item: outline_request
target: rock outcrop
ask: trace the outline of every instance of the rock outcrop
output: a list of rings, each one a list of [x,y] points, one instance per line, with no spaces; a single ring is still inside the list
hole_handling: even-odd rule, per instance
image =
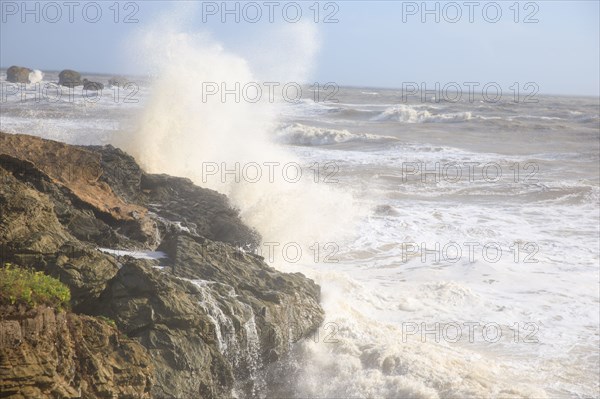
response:
[[[92,90],[96,91],[100,90],[104,88],[104,86],[102,83],[90,81],[87,79],[83,79],[83,82],[82,82],[84,90]]]
[[[118,86],[122,87],[126,84],[130,82],[129,81],[127,78],[119,76],[112,76],[108,81],[108,85],[111,86]]]
[[[30,83],[29,75],[32,71],[31,69],[24,67],[16,66],[12,66],[7,69],[7,81],[14,83]]]
[[[62,70],[59,74],[59,85],[70,87],[81,86],[83,83],[81,79],[81,74],[75,70]]]
[[[152,363],[144,347],[134,340],[128,338],[106,322],[97,318],[56,311],[51,308],[42,306],[31,309],[24,309],[13,306],[2,306],[0,310],[0,398],[149,398],[153,377]]]
[[[30,136],[0,133],[0,257],[23,266],[34,267],[58,278],[71,288],[73,310],[77,313],[109,317],[123,333],[140,344],[149,355],[155,381],[150,393],[157,398],[228,398],[235,392],[244,397],[259,397],[267,385],[264,370],[292,354],[293,343],[311,334],[323,321],[323,312],[319,304],[320,288],[301,274],[286,274],[269,267],[262,258],[249,252],[260,243],[260,236],[242,223],[238,213],[221,194],[196,186],[188,179],[145,173],[128,154],[111,146],[76,147]],[[163,251],[167,257],[161,260],[137,259],[144,251]],[[100,247],[112,249],[113,257]]]

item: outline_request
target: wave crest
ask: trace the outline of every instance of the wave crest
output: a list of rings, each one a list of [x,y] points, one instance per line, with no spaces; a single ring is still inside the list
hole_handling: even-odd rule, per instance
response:
[[[432,114],[426,110],[417,110],[409,106],[403,104],[392,107],[390,107],[372,119],[378,121],[386,121],[388,120],[406,123],[442,123],[463,122],[472,119],[473,117],[471,112],[462,112],[450,113]]]
[[[328,145],[349,142],[373,142],[391,140],[397,140],[393,137],[376,135],[363,133],[352,133],[347,130],[342,130],[318,127],[304,125],[299,123],[295,123],[279,129],[276,135],[276,140],[280,143],[285,144],[305,146],[313,146]]]

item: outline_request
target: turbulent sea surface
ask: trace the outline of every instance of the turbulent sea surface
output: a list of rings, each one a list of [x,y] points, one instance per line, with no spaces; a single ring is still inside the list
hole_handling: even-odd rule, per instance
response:
[[[284,271],[301,271],[322,285],[322,302],[327,316],[321,332],[298,349],[298,363],[282,369],[289,382],[281,393],[297,397],[413,397],[424,398],[451,397],[597,397],[599,390],[599,198],[600,126],[598,98],[537,96],[537,103],[515,103],[511,96],[492,103],[479,98],[450,102],[413,98],[403,101],[401,90],[341,87],[333,102],[315,102],[310,93],[297,103],[269,104],[256,110],[252,104],[205,104],[193,75],[184,80],[128,78],[136,84],[118,88],[106,86],[97,102],[83,97],[79,88],[71,99],[64,88],[60,100],[50,88],[43,98],[35,97],[36,85],[28,85],[26,98],[4,92],[0,120],[2,131],[31,134],[75,144],[113,144],[133,153],[148,170],[188,176],[197,183],[228,194],[248,223],[259,230],[265,242],[278,242],[271,264]],[[248,176],[209,174],[205,164],[233,169],[255,162],[292,162],[302,166],[302,179],[294,184],[282,178],[281,168],[275,170],[274,181],[250,182]],[[285,244],[302,247],[300,260],[281,251]],[[41,84],[58,81],[56,73],[48,72]],[[110,76],[84,75],[89,79],[106,83]]]

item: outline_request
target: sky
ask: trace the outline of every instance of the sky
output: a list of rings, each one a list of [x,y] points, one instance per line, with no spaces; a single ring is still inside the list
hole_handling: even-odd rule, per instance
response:
[[[289,57],[293,54],[303,54],[306,41],[318,48],[306,79],[315,82],[371,87],[400,87],[407,82],[426,83],[427,87],[454,82],[498,83],[503,87],[534,82],[542,94],[600,95],[600,1],[476,1],[472,2],[330,1],[219,2],[108,1],[84,2],[29,2],[0,0],[0,67],[18,65],[43,70],[75,69],[79,71],[118,74],[145,73],[140,62],[136,62],[134,38],[139,31],[164,29],[155,22],[173,14],[169,22],[174,29],[206,33],[227,50],[245,57],[249,63],[276,64],[272,57]],[[309,34],[300,40],[288,40],[279,35],[280,27],[292,24],[311,25]]]

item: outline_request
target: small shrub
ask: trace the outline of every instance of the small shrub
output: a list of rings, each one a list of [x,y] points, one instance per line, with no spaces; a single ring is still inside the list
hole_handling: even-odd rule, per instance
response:
[[[69,288],[58,280],[52,277],[46,275],[42,272],[37,272],[32,270],[14,266],[10,264],[6,264],[3,268],[0,268],[0,304],[12,304],[10,305],[22,304],[33,307],[40,305],[47,305],[61,309],[68,308],[71,294]]]
[[[103,316],[97,316],[97,318],[101,320],[115,328],[117,328],[116,323],[115,321],[107,317]]]

